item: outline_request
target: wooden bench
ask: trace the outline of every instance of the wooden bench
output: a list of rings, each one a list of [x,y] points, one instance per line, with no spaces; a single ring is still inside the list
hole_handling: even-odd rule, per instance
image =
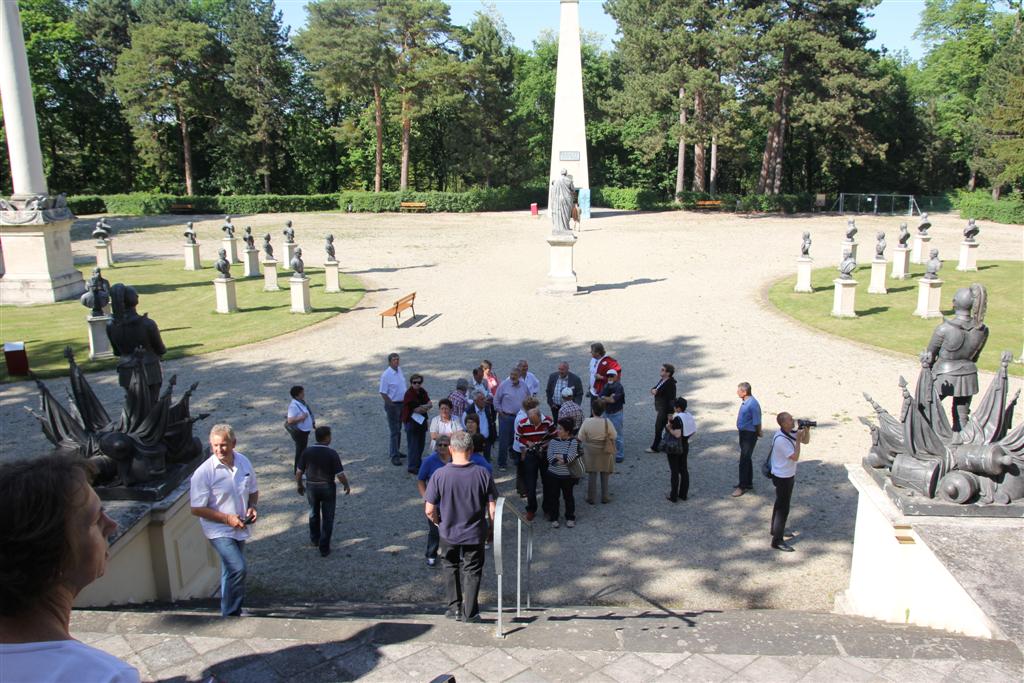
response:
[[[393,316],[396,321],[396,327],[399,326],[400,313],[407,309],[411,309],[415,318],[414,300],[415,302],[416,293],[414,292],[401,298],[395,302],[393,306],[380,313],[382,329],[384,325],[384,317]]]
[[[720,208],[722,203],[721,200],[698,200],[695,204],[696,209],[715,209]]]
[[[172,204],[169,209],[170,213],[175,214],[183,214],[194,213],[194,206],[191,204]]]
[[[421,211],[425,211],[427,207],[426,202],[400,202],[400,210]]]

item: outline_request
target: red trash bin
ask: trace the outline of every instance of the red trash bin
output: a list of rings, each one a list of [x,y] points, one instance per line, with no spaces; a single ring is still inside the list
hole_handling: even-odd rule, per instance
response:
[[[25,376],[29,374],[29,368],[27,354],[24,342],[5,342],[3,345],[5,360],[8,374],[12,376]]]
[[[535,216],[539,216],[538,204],[535,202],[536,203],[531,203],[531,215],[537,217]]]

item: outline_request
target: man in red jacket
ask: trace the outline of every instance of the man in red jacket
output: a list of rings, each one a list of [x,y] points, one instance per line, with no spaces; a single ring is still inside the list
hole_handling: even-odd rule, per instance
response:
[[[591,403],[600,395],[607,381],[607,371],[614,368],[619,374],[621,380],[621,365],[612,357],[606,354],[605,349],[602,343],[591,343],[590,349],[592,358],[590,362],[590,389],[589,391]]]

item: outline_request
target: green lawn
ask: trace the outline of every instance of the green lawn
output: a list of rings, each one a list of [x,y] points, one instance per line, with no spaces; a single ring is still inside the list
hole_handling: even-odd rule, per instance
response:
[[[867,294],[870,277],[870,265],[860,266],[854,275],[858,282],[855,308],[858,318],[842,319],[830,316],[833,300],[833,281],[838,274],[835,268],[823,268],[812,271],[813,293],[794,293],[796,275],[779,280],[769,288],[769,300],[781,311],[803,323],[826,332],[864,343],[916,356],[926,347],[938,319],[922,319],[912,315],[916,305],[919,279],[924,273],[924,266],[911,264],[911,278],[903,281],[887,279],[888,295]],[[952,317],[951,301],[956,289],[979,281],[988,290],[988,304],[985,322],[992,331],[978,364],[983,370],[997,370],[1002,351],[1007,350],[1019,358],[1024,340],[1024,265],[1018,261],[988,261],[979,263],[979,272],[965,273],[955,271],[956,261],[946,261],[941,269],[943,314]],[[1012,375],[1024,375],[1022,365],[1014,362],[1009,370]]]
[[[185,271],[180,259],[120,263],[102,273],[113,285],[120,282],[134,287],[140,295],[139,312],[149,314],[158,324],[168,350],[165,359],[196,355],[256,342],[309,326],[349,310],[359,302],[365,292],[358,278],[341,273],[341,293],[326,294],[322,269],[308,268],[306,272],[311,279],[311,301],[314,311],[306,315],[290,313],[289,273],[279,272],[279,292],[263,292],[263,278],[236,278],[238,313],[216,314],[213,280],[218,273],[210,266],[200,271]],[[25,341],[31,369],[42,378],[66,375],[67,364],[63,356],[64,347],[70,344],[80,365],[87,371],[113,367],[117,360],[89,361],[88,353],[87,309],[75,300],[48,305],[27,307],[0,306],[0,338],[4,341]],[[0,364],[0,382],[10,381],[4,364]],[[91,275],[91,267],[82,267],[86,282]]]

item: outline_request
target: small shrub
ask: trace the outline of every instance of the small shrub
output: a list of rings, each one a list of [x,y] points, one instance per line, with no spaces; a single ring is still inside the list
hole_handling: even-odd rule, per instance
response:
[[[105,195],[103,198],[107,213],[121,215],[151,215],[168,213],[171,206],[178,198],[168,194],[146,193],[131,193],[129,194]]]
[[[985,191],[978,191],[972,192],[960,191],[954,198],[954,202],[962,218],[966,219],[987,220],[1007,224],[1024,224],[1024,199],[1017,193],[1004,197],[997,201],[992,199],[990,194]]]
[[[106,206],[103,197],[96,195],[80,195],[67,198],[68,208],[75,214],[94,214],[106,212]]]

